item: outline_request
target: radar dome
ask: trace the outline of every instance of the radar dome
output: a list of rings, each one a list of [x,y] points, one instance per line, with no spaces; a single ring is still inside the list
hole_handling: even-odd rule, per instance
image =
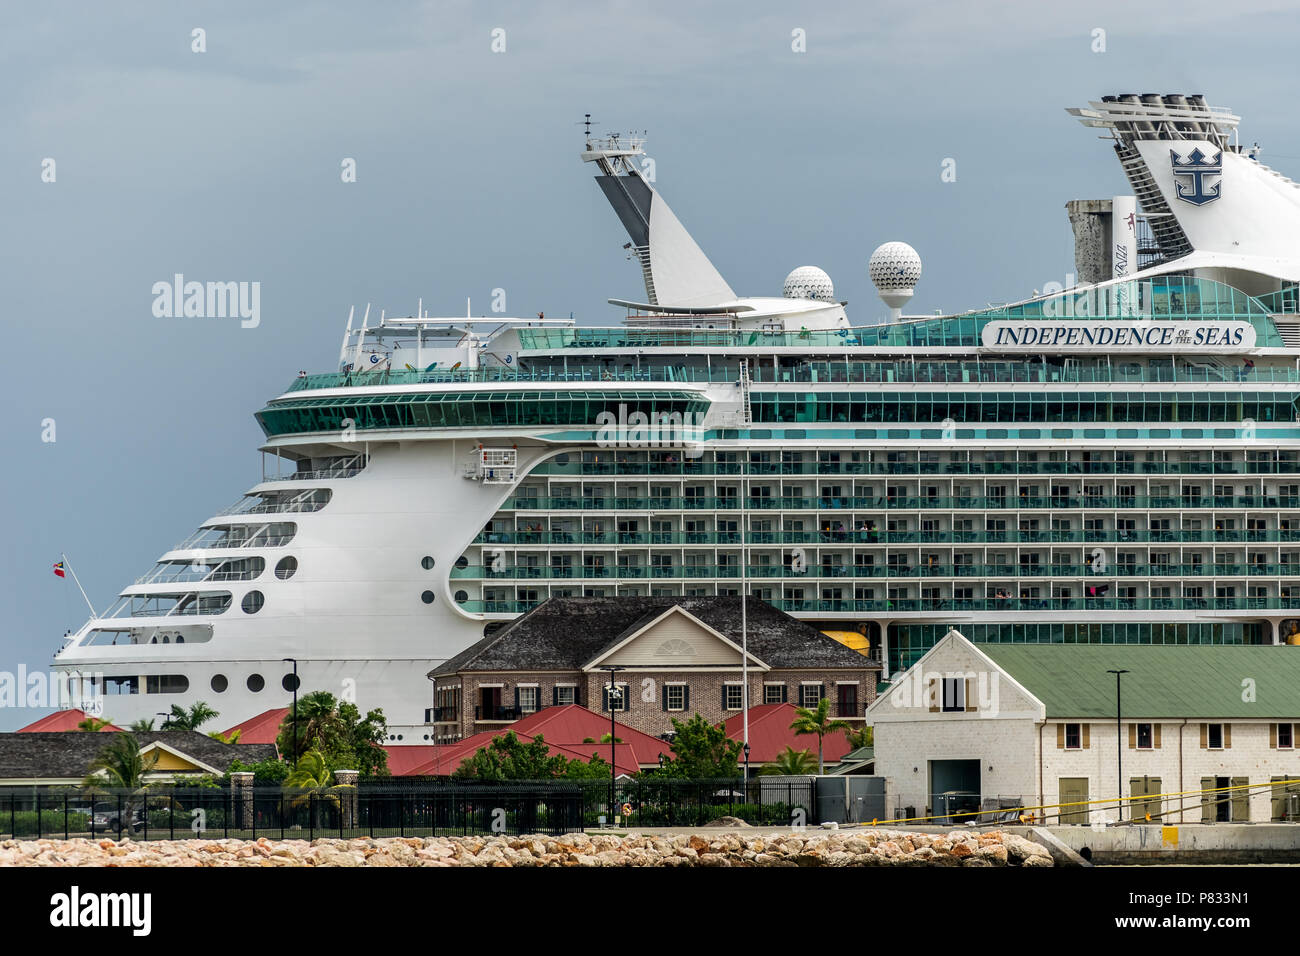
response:
[[[895,313],[899,312],[904,304],[913,296],[915,286],[921,277],[922,267],[920,256],[911,246],[904,242],[894,241],[882,244],[873,252],[868,265],[869,275],[881,298]]]
[[[814,266],[801,266],[789,273],[784,282],[783,289],[783,296],[789,298],[834,301],[834,291],[831,277],[823,270]]]

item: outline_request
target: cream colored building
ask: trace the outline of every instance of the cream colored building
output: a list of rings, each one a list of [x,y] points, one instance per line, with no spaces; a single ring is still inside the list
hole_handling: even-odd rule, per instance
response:
[[[1300,820],[1300,784],[1283,782],[1300,780],[1300,648],[1283,646],[973,644],[953,629],[871,705],[866,716],[875,729],[876,774],[886,777],[891,808],[919,818],[959,813],[1019,806],[1049,808],[1035,811],[1036,818],[1082,824],[1116,821],[1118,793],[1124,795],[1123,817],[1184,823]],[[1116,670],[1120,670],[1120,724],[1116,720]]]

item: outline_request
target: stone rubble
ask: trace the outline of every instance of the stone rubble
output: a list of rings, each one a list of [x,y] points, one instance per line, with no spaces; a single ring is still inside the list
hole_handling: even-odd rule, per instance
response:
[[[668,835],[582,833],[528,836],[287,840],[186,840],[145,842],[77,839],[8,840],[0,843],[0,866],[220,867],[245,866],[537,867],[706,866],[1054,866],[1049,850],[1027,839],[1002,832],[955,831],[945,834],[922,834],[872,828],[769,834],[699,832]]]

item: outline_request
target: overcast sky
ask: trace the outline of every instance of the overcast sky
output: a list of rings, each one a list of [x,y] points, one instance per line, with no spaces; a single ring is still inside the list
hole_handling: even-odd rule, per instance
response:
[[[878,243],[900,238],[920,251],[925,269],[911,311],[954,311],[1021,297],[1073,268],[1065,202],[1127,191],[1111,149],[1063,111],[1110,92],[1197,92],[1244,115],[1242,139],[1263,144],[1263,161],[1300,175],[1294,43],[1300,20],[1283,2],[1073,3],[836,3],[540,3],[56,2],[5,5],[0,22],[0,277],[5,303],[4,443],[10,464],[0,474],[6,544],[0,556],[0,671],[46,668],[64,633],[88,614],[76,587],[50,571],[64,551],[100,610],[162,553],[259,479],[258,430],[251,415],[302,370],[332,371],[349,306],[411,314],[419,297],[433,314],[462,314],[467,296],[485,313],[493,288],[504,288],[510,315],[574,313],[585,325],[620,322],[607,297],[642,298],[639,270],[623,258],[624,233],[579,158],[582,114],[592,112],[600,132],[646,129],[660,191],[739,295],[777,295],[789,269],[811,263],[828,270],[855,323],[876,322],[883,310],[866,277],[866,260]],[[178,272],[193,280],[261,282],[261,321],[154,317],[152,286]],[[30,722],[34,712],[0,710],[0,731]],[[357,182],[341,182],[343,159],[356,160]],[[957,182],[941,182],[941,163],[956,160]],[[194,29],[205,30],[206,52],[192,52]],[[807,52],[792,51],[793,30],[804,30]],[[55,442],[42,441],[43,420],[55,420]],[[505,52],[491,51],[496,28],[504,30]]]

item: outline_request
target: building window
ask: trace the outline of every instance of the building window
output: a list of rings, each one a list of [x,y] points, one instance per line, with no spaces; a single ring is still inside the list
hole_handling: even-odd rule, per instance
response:
[[[1082,749],[1082,739],[1081,724],[1075,723],[1066,723],[1064,733],[1064,745],[1065,749]]]
[[[1291,723],[1282,723],[1277,725],[1276,735],[1277,745],[1278,749],[1293,749],[1294,745],[1294,725]]]
[[[942,712],[960,712],[965,710],[966,687],[964,678],[942,678]]]
[[[1153,749],[1153,725],[1149,723],[1140,723],[1136,725],[1136,749]]]
[[[800,706],[809,709],[815,709],[824,695],[824,687],[820,684],[802,684],[800,688]]]
[[[565,706],[574,704],[576,701],[576,688],[573,686],[558,686],[554,688],[554,698],[556,706]]]
[[[524,687],[521,686],[516,689],[519,710],[523,714],[534,713],[538,708],[538,689],[536,686]]]
[[[743,692],[744,688],[742,684],[725,684],[723,691],[723,709],[737,711],[743,709],[744,703],[744,696]]]
[[[1223,749],[1224,744],[1223,725],[1219,723],[1210,723],[1207,729],[1207,747],[1210,749]]]
[[[785,684],[764,684],[764,704],[774,704],[786,702],[786,695],[787,693]]]
[[[665,691],[668,711],[684,711],[686,704],[686,689],[685,685],[677,684],[666,685]]]
[[[602,688],[603,710],[607,712],[612,710],[616,712],[628,711],[628,684],[617,684],[611,688],[609,684],[604,684]]]

